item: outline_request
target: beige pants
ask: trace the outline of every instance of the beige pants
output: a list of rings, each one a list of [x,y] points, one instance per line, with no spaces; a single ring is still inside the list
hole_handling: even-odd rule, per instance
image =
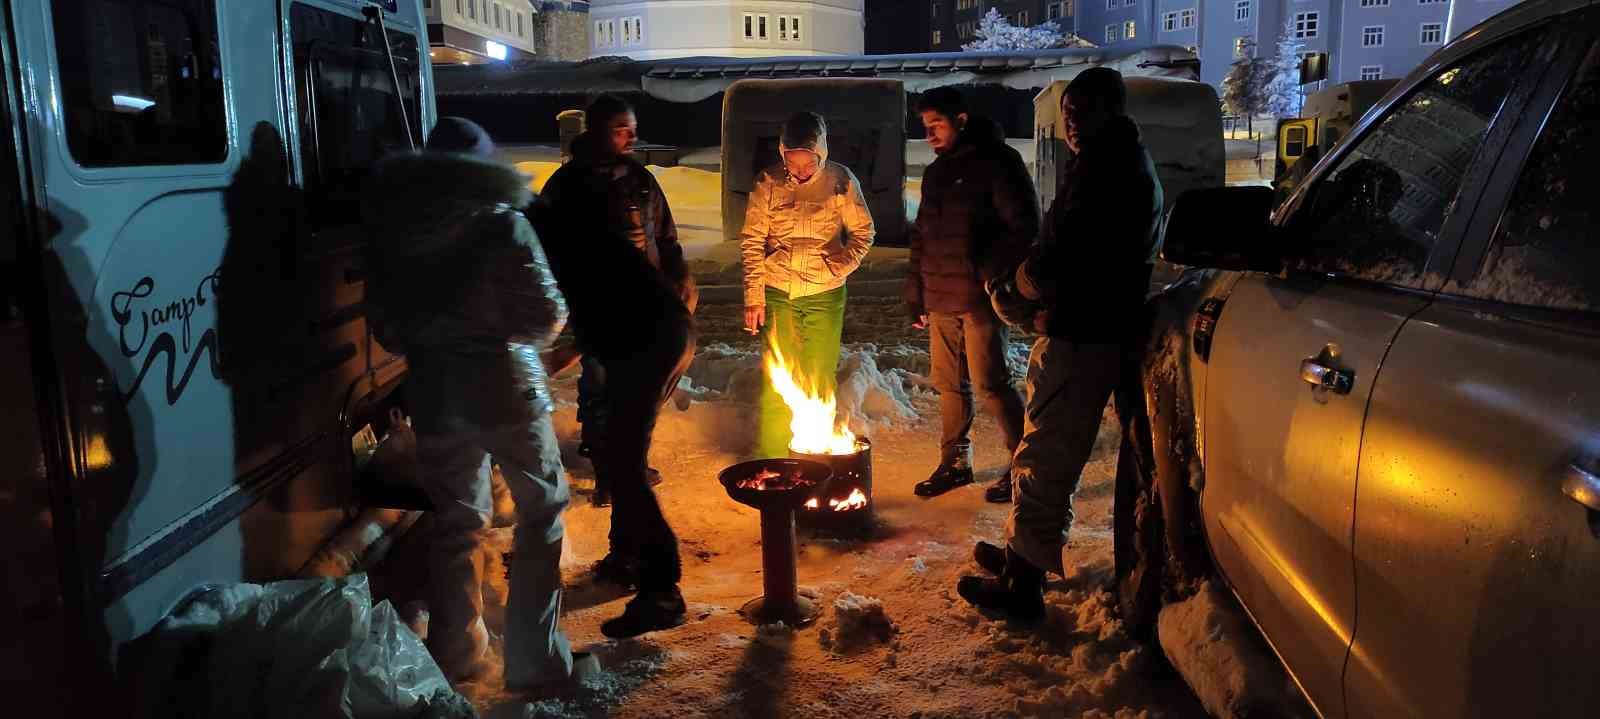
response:
[[[1073,517],[1072,499],[1095,442],[1105,407],[1118,382],[1123,348],[1114,344],[1083,344],[1041,337],[1032,348],[1026,380],[1027,395],[1023,437],[1013,457],[1013,507],[1005,528],[1008,546],[1039,569],[1063,574],[1061,555]]]

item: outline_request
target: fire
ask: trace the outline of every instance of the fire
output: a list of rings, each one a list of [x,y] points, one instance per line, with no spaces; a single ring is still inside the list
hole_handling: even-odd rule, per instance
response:
[[[842,500],[834,499],[829,500],[830,509],[834,511],[847,511],[860,509],[866,506],[868,501],[866,496],[860,488],[855,488],[848,497]]]
[[[805,502],[805,508],[814,510],[820,508],[819,500],[814,497]]]
[[[792,413],[790,449],[801,454],[820,455],[849,455],[857,452],[856,437],[845,424],[837,419],[836,398],[831,394],[824,396],[803,388],[788,366],[782,353],[776,345],[769,343],[770,352],[765,361],[765,369],[770,382]]]

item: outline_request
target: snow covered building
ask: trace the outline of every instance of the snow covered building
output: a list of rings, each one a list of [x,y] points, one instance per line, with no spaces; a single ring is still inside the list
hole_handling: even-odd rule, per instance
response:
[[[594,0],[590,3],[591,57],[620,56],[641,60],[704,56],[737,57],[860,55],[863,50],[864,0]]]
[[[537,0],[422,0],[427,21],[430,59],[436,64],[476,64],[534,58],[536,50],[536,28]],[[547,3],[558,6],[564,3]]]
[[[1199,45],[1203,80],[1220,86],[1232,63],[1246,52],[1269,57],[1276,52],[1278,38],[1285,29],[1304,45],[1302,53],[1328,53],[1328,85],[1353,81],[1403,77],[1452,37],[1514,4],[1518,0],[1206,0],[1202,5]]]

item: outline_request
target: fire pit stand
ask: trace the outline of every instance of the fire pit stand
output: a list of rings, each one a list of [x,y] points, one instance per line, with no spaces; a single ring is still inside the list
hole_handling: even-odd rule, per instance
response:
[[[719,480],[734,500],[758,510],[760,514],[764,595],[746,603],[739,612],[752,624],[763,625],[781,621],[791,626],[802,626],[813,623],[821,611],[812,601],[798,595],[795,512],[826,484],[833,472],[828,466],[816,462],[792,459],[763,459],[741,463],[724,469],[719,475]],[[798,469],[802,479],[800,486],[788,489],[762,489],[740,488],[739,484],[763,471],[793,474]]]

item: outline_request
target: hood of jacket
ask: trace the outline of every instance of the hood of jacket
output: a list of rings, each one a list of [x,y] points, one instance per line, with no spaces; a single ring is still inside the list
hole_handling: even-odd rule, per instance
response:
[[[824,174],[823,170],[827,164],[829,155],[826,128],[819,128],[816,132],[791,146],[780,139],[778,151],[780,163],[783,162],[785,153],[792,150],[802,150],[811,152],[817,156],[818,171],[804,184],[809,184],[816,181]]]
[[[528,185],[530,178],[504,163],[469,155],[422,151],[393,155],[378,162],[363,201],[363,219],[396,254],[426,254],[440,250],[455,242],[474,216],[503,205],[519,210],[531,204],[533,194]]]

